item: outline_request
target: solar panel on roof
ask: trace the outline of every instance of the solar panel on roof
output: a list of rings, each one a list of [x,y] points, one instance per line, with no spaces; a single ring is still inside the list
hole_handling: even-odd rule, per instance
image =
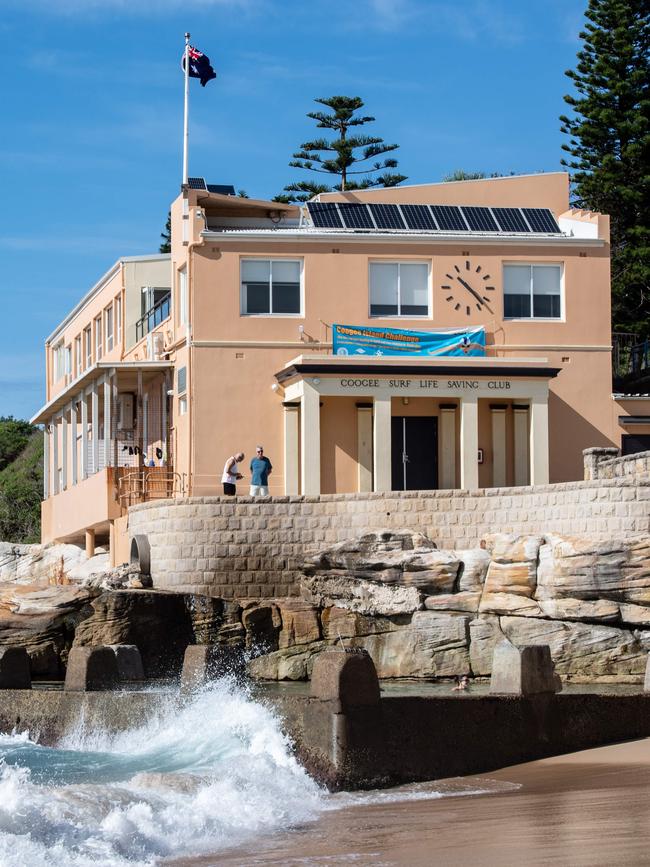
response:
[[[456,206],[440,205],[431,205],[430,207],[434,217],[440,229],[444,230],[461,231],[466,231],[467,227],[462,217],[460,209]]]
[[[533,232],[546,233],[560,233],[559,227],[552,213],[549,209],[537,208],[523,208],[521,209]]]
[[[204,178],[196,177],[188,177],[188,187],[191,189],[206,190],[206,183]]]
[[[381,229],[404,229],[407,228],[396,204],[370,204],[369,207],[377,227]]]
[[[518,208],[500,207],[493,207],[492,212],[498,223],[502,231],[507,232],[530,232],[529,227]]]
[[[424,231],[436,231],[438,228],[427,205],[409,205],[400,205],[400,207],[409,229]]]
[[[369,212],[365,204],[349,203],[339,203],[338,207],[346,228],[357,229],[374,229],[375,227]]]
[[[206,187],[208,192],[231,196],[235,196],[235,189],[233,185],[217,184],[207,184]]]
[[[462,206],[461,209],[471,231],[486,231],[488,232],[499,231],[499,228],[490,211],[487,207]]]
[[[309,213],[315,227],[320,228],[344,228],[344,226],[335,203],[330,203],[308,202],[307,205]]]

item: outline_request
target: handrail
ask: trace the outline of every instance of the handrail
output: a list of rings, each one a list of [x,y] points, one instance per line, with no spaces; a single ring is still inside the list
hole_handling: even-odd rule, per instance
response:
[[[152,307],[143,314],[136,322],[136,342],[141,339],[170,316],[171,292],[169,292]]]
[[[640,341],[639,335],[630,333],[613,333],[612,338],[614,375],[620,378],[635,376],[650,370],[650,337]]]
[[[174,471],[164,472],[153,472],[143,469],[129,473],[119,478],[117,496],[121,506],[126,508],[137,503],[145,502],[151,499],[164,499],[179,495],[183,495],[185,491],[184,475]]]

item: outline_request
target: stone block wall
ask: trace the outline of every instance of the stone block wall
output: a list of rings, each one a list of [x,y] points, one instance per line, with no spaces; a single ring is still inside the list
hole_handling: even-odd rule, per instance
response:
[[[480,546],[482,538],[490,533],[582,535],[608,538],[650,533],[650,475],[630,475],[622,471],[614,478],[542,486],[456,491],[405,492],[279,497],[261,499],[216,497],[178,499],[139,504],[129,510],[129,536],[144,534],[150,540],[152,577],[156,588],[227,598],[296,596],[300,566],[305,556],[319,549],[357,536],[364,530],[410,530],[421,532],[443,549],[466,549]],[[650,453],[634,459],[650,463]]]
[[[591,448],[583,451],[585,474],[585,480],[591,480],[625,478],[650,478],[650,451],[642,452],[624,456],[620,456],[620,450],[616,448]]]

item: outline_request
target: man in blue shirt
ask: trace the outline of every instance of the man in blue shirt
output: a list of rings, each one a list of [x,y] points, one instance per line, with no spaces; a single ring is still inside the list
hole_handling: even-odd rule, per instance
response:
[[[272,471],[272,465],[269,459],[263,455],[263,447],[258,445],[256,448],[256,456],[251,459],[250,466],[251,475],[250,496],[269,496],[268,477]]]

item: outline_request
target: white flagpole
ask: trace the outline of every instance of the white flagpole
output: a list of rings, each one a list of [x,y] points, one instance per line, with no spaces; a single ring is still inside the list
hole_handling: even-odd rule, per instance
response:
[[[184,121],[183,144],[183,185],[188,185],[188,152],[189,130],[189,48],[190,32],[185,32],[185,42],[184,85]]]

